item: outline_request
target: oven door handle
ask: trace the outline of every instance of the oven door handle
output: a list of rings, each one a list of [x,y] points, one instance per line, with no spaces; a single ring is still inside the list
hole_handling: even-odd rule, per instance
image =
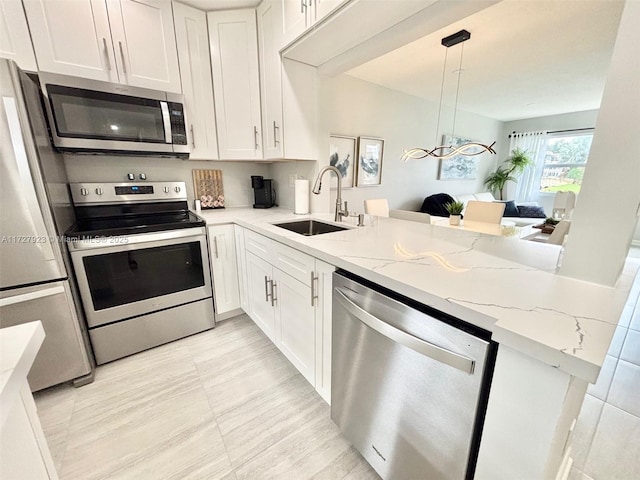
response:
[[[126,236],[101,237],[83,240],[72,239],[68,244],[70,251],[81,251],[103,249],[122,250],[129,249],[133,246],[175,240],[185,241],[189,239],[206,240],[206,233],[203,227],[199,227],[194,230],[193,228]]]

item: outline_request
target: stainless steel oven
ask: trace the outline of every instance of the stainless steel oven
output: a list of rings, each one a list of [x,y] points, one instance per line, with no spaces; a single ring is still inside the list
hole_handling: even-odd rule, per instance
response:
[[[125,235],[94,238],[72,241],[70,247],[72,259],[89,327],[95,327],[116,321],[199,300],[212,295],[205,227],[193,228],[135,235]]]
[[[72,184],[71,191],[76,211],[77,222],[66,234],[97,364],[101,364],[195,333],[212,328],[214,324],[213,302],[205,222],[187,209],[185,182]]]

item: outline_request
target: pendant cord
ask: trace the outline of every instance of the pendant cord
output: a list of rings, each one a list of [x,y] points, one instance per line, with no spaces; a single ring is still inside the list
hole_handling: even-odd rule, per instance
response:
[[[446,73],[446,66],[447,62],[448,48],[445,48],[445,57],[442,76],[440,96],[440,100],[439,105],[437,118],[436,135],[434,144],[437,145],[439,144],[438,137],[439,129],[441,114],[443,97],[445,77]]]
[[[462,66],[464,50],[464,43],[462,43],[458,72],[457,89],[456,88],[455,104],[453,116],[452,135],[452,139],[455,138],[455,131],[457,111],[459,91],[460,85],[460,80],[462,73]]]

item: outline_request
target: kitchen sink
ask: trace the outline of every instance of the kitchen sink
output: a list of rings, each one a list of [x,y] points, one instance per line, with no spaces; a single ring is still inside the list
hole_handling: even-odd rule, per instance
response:
[[[274,224],[275,226],[306,236],[310,236],[346,230],[349,228],[314,220],[310,219],[304,220]]]

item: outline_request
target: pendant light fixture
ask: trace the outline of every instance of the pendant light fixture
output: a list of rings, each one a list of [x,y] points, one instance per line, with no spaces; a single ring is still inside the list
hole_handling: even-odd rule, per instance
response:
[[[420,159],[430,157],[446,159],[458,155],[473,156],[488,152],[492,154],[496,153],[493,148],[495,141],[490,145],[474,142],[470,142],[459,146],[447,145],[443,145],[437,146],[432,149],[419,148],[419,147],[406,150],[402,156],[402,160],[406,161],[410,159]],[[458,44],[470,39],[470,32],[462,30],[442,39],[441,44],[447,48]],[[460,82],[460,77],[462,73],[462,65],[464,45],[461,46],[459,67],[457,71],[458,76],[453,117],[453,125],[451,137],[454,138],[455,134],[455,128]],[[438,135],[440,128],[440,118],[442,107],[444,85],[446,73],[447,55],[448,49],[445,54],[438,113],[436,135],[436,145]]]

